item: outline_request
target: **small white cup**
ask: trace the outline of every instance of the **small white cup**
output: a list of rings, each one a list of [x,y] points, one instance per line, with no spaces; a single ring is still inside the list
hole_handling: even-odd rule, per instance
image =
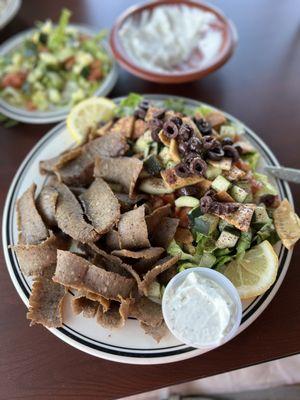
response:
[[[179,340],[187,345],[205,350],[210,350],[219,346],[227,342],[235,336],[240,326],[242,315],[242,304],[238,293],[231,281],[222,274],[210,268],[198,267],[193,268],[189,268],[175,275],[168,284],[165,289],[162,301],[162,310],[165,322],[172,334]],[[187,338],[182,336],[175,330],[172,327],[168,313],[168,309],[167,302],[170,301],[169,297],[172,291],[176,289],[183,281],[190,272],[193,272],[199,274],[203,277],[211,280],[223,288],[232,300],[235,307],[234,314],[233,312],[231,327],[222,340],[217,342],[212,342],[207,346],[199,346],[192,342]]]

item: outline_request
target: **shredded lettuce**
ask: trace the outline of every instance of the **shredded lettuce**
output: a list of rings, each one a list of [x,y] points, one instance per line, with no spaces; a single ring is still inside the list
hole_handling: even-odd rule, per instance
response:
[[[71,11],[65,8],[66,9],[63,9],[60,16],[59,21],[57,26],[49,36],[48,41],[48,47],[52,50],[54,50],[60,47],[64,42],[66,38],[65,32],[66,28],[69,23],[70,18],[72,14]]]
[[[164,107],[171,110],[175,112],[178,112],[186,115],[190,115],[190,116],[194,115],[195,110],[193,108],[186,106],[186,102],[184,100],[180,99],[173,98],[169,98],[164,101]]]
[[[203,106],[200,106],[194,109],[194,114],[200,113],[200,114],[204,117],[211,113],[214,110],[210,107],[205,105],[201,105]]]
[[[119,105],[116,109],[116,115],[119,117],[127,116],[128,115],[132,115],[134,111],[142,100],[143,100],[143,96],[140,95],[136,93],[130,93],[127,97],[122,100],[121,101]]]

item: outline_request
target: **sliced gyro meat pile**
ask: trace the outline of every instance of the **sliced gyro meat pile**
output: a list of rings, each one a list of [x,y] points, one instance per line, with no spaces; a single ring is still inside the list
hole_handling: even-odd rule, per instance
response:
[[[117,157],[123,155],[127,151],[128,147],[126,140],[122,134],[116,132],[112,132],[91,141],[84,145],[78,150],[77,149],[71,150],[63,155],[50,160],[42,161],[40,164],[40,169],[42,173],[47,173],[51,172],[57,174],[60,180],[69,186],[85,186],[91,183],[93,178],[94,161],[97,156],[104,157]]]
[[[122,214],[118,226],[118,231],[120,238],[120,245],[122,249],[140,249],[150,247],[150,243],[148,237],[148,233],[147,226],[145,218],[145,207],[143,204],[142,206]]]

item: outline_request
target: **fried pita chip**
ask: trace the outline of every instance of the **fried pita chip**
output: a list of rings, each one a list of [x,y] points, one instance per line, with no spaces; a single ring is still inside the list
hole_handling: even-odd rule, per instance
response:
[[[185,178],[180,177],[176,175],[175,168],[170,168],[161,172],[161,175],[165,183],[170,189],[175,190],[186,186],[193,185],[197,183],[202,182],[205,178],[202,177],[198,175],[192,175]]]
[[[249,229],[251,221],[254,211],[256,207],[255,204],[242,204],[238,203],[239,207],[238,210],[230,214],[225,214],[225,215],[217,213],[214,214],[218,216],[220,216],[219,217],[243,232],[247,232]]]
[[[285,246],[289,251],[300,238],[300,222],[299,218],[286,198],[280,204],[278,208],[275,209],[273,215],[275,228],[284,246]]]

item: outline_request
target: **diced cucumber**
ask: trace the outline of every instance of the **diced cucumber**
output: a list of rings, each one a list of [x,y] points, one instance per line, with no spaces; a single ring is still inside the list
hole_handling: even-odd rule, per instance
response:
[[[210,165],[208,165],[208,167],[205,174],[206,174],[206,178],[209,180],[214,180],[217,176],[221,175],[222,172],[221,168]]]
[[[227,221],[220,219],[219,223],[218,224],[218,228],[221,233],[225,228],[229,227],[228,228],[230,227],[233,228],[233,225],[229,224]]]
[[[269,217],[266,209],[265,206],[261,205],[259,206],[257,206],[254,212],[253,217],[253,222],[256,223],[266,224],[270,222],[270,218]]]
[[[231,138],[235,138],[236,134],[236,130],[234,126],[228,125],[222,125],[220,129],[220,135],[222,138],[227,137]]]
[[[199,199],[196,198],[192,196],[181,196],[175,200],[175,206],[178,207],[190,207],[194,208],[199,206],[200,202]]]
[[[168,194],[173,192],[173,190],[165,185],[165,184],[163,180],[164,179],[152,177],[154,178],[147,178],[143,180],[139,187],[140,190],[145,193],[156,195]]]
[[[223,230],[220,235],[217,241],[216,242],[216,247],[221,249],[230,248],[234,247],[236,244],[239,238],[239,235],[234,231],[229,231]]]
[[[144,162],[144,166],[146,170],[149,174],[154,176],[159,174],[162,169],[162,166],[159,160],[156,155],[150,155]]]
[[[227,179],[220,175],[216,177],[212,183],[212,185],[211,187],[218,192],[227,191],[229,188],[231,184]]]
[[[195,207],[197,208],[193,208],[188,214],[188,217],[192,225],[194,223],[194,219],[204,214],[202,213],[204,212],[202,212],[200,207]]]
[[[216,228],[218,224],[219,219],[217,216],[210,214],[205,214],[203,215],[195,218],[193,224],[193,226],[197,233],[200,233],[204,235],[208,235],[215,231]]]
[[[144,153],[148,150],[150,145],[153,141],[151,135],[151,133],[148,129],[136,142],[134,146],[134,152],[139,153]]]
[[[229,193],[234,199],[235,200],[240,203],[244,202],[248,195],[248,192],[242,188],[236,185],[233,185],[230,189]]]
[[[224,157],[223,159],[219,161],[215,161],[209,160],[209,164],[214,167],[219,168],[222,170],[230,171],[232,163],[232,160],[233,159]]]

